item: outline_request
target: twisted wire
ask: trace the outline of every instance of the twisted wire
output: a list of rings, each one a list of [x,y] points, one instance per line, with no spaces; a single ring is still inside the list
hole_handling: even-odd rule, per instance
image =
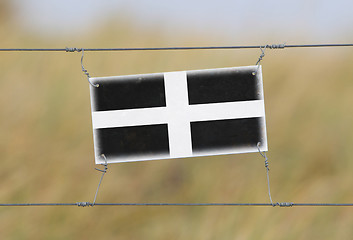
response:
[[[273,203],[271,195],[270,182],[269,173],[270,169],[269,168],[269,164],[268,159],[265,152],[261,152],[260,147],[260,142],[258,142],[257,145],[258,150],[260,154],[265,160],[265,164],[267,179],[268,193],[270,201],[273,206],[277,205]]]
[[[95,204],[98,193],[100,187],[104,176],[107,171],[108,167],[107,159],[106,158],[104,154],[100,155],[103,157],[101,158],[104,158],[105,163],[103,164],[104,168],[104,170],[103,170],[96,168],[94,168],[98,171],[102,172],[102,173],[99,184],[98,185],[95,195],[94,200],[92,204],[93,207]]]
[[[87,70],[84,68],[83,63],[84,53],[84,49],[70,48],[68,49],[71,51],[82,51],[81,62],[81,67],[82,71],[87,77],[87,79],[89,83],[92,87],[99,87],[99,84],[96,84],[96,85],[91,82],[90,80],[90,76]]]

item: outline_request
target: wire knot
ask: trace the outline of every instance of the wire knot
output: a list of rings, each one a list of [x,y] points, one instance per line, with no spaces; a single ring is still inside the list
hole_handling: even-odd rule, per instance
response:
[[[274,207],[278,206],[281,207],[291,207],[295,204],[292,202],[280,202],[282,203],[278,202],[271,205]]]
[[[83,207],[94,206],[92,203],[88,202],[78,202],[75,204],[79,207]]]
[[[105,173],[107,172],[108,167],[108,163],[106,158],[104,154],[102,154],[101,157],[102,158],[104,159],[104,163],[100,165],[103,165],[104,167],[103,171],[102,169],[95,168],[95,170]]]
[[[74,48],[76,47],[72,48],[66,47],[66,50],[65,48],[66,52],[80,52],[84,50],[81,48]]]
[[[284,49],[285,47],[285,43],[281,44],[274,44],[270,45],[260,46],[261,54],[259,57],[259,58],[255,65],[257,66],[257,69],[251,74],[255,76],[257,73],[260,67],[260,63],[263,59],[265,55],[265,51],[267,48],[270,49]]]
[[[265,49],[259,48],[261,49],[261,53],[257,62],[256,61],[256,65],[259,65],[261,61],[262,61],[264,56],[265,56],[265,51],[268,46],[267,44],[264,48]]]
[[[270,169],[269,168],[269,164],[268,159],[265,159],[265,169],[266,167],[269,171]]]
[[[278,44],[266,45],[266,48],[273,49],[284,49],[285,47],[285,43],[281,44]]]
[[[252,71],[252,75],[254,75],[254,77],[257,73],[260,67],[260,63],[263,59],[265,55],[265,52],[266,48],[270,45],[265,45],[263,49],[261,45],[260,47],[261,53],[258,60],[255,65],[258,67],[256,69],[253,73]]]

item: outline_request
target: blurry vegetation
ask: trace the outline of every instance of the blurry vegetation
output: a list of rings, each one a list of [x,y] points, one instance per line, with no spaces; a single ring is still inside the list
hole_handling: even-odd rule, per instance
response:
[[[0,84],[0,150],[2,154],[0,199],[2,203],[13,202],[65,202],[92,201],[101,174],[94,170],[94,165],[89,86],[80,69],[80,53],[8,53],[2,52],[0,58],[1,73]],[[268,51],[263,61],[263,68],[272,193],[274,201],[313,202],[353,202],[353,188],[351,148],[353,141],[353,115],[351,110],[353,98],[353,50],[349,48],[333,49],[293,49]],[[353,232],[353,216],[348,208],[281,208],[193,207],[106,207],[82,208],[72,207],[10,208],[2,207],[0,211],[0,239],[349,239]],[[110,165],[99,193],[97,202],[268,202],[266,179],[263,158],[256,154],[117,164]],[[229,51],[209,51],[86,53],[84,65],[93,76],[104,76],[252,65],[257,61],[260,50]],[[159,31],[141,30],[125,20],[120,25],[118,20],[79,38],[46,42],[45,38],[36,37],[19,29],[14,30],[8,7],[3,0],[0,5],[0,20],[2,47],[92,47],[166,46],[170,44]],[[188,35],[175,40],[176,45],[213,45],[218,42],[203,36]]]

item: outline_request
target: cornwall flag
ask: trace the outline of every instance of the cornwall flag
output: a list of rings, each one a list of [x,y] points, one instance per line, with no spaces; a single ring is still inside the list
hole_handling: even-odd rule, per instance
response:
[[[259,141],[261,151],[267,151],[267,144],[262,76],[261,67],[254,66],[242,67],[174,72],[139,75],[90,78],[92,84],[99,84],[99,88],[90,86],[94,143],[96,164],[101,164],[105,162],[100,156],[104,154],[108,163],[191,157],[256,152]]]

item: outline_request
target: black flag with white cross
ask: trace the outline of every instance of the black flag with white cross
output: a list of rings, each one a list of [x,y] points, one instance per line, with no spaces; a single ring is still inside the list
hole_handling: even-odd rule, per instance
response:
[[[91,78],[92,84],[99,84],[99,87],[90,86],[91,97],[94,144],[96,164],[105,163],[100,156],[104,154],[108,163],[121,162],[180,158],[202,156],[244,153],[258,151],[256,143],[261,142],[260,149],[267,152],[267,144],[262,76],[261,67],[253,66],[243,67],[173,72],[152,74],[124,76]]]

